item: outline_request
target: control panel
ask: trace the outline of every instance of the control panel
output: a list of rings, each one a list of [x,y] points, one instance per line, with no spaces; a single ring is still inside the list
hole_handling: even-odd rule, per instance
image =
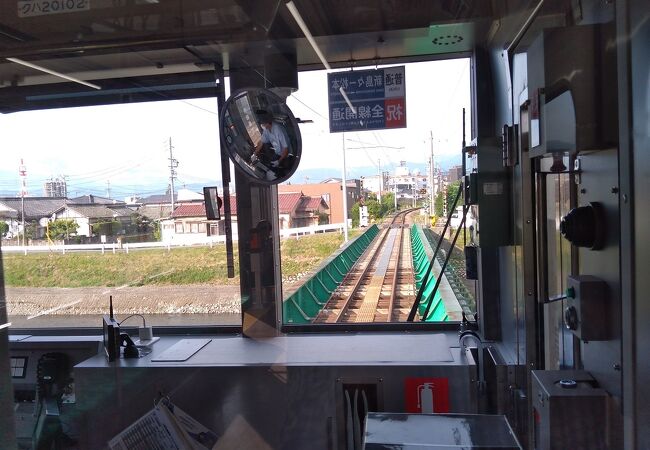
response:
[[[568,287],[566,291],[567,306],[564,312],[564,318],[565,326],[570,330],[580,339],[584,341],[599,341],[609,339],[610,335],[609,329],[608,298],[608,286],[606,282],[596,277],[588,275],[568,276]]]

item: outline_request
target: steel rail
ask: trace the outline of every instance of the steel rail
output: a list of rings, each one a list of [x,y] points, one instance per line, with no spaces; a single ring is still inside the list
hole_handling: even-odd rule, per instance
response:
[[[341,323],[345,321],[347,313],[355,300],[355,296],[359,293],[362,285],[378,257],[382,252],[386,240],[394,223],[400,218],[404,224],[407,214],[418,208],[413,208],[397,213],[391,220],[380,239],[378,244],[369,247],[350,270],[328,302],[319,313],[314,321],[316,323],[327,321],[327,314],[337,311],[334,323]],[[343,298],[333,299],[335,293],[340,290],[346,283],[352,285],[351,291],[347,295],[340,293]],[[353,273],[355,268],[367,261],[367,263],[364,268],[360,273]],[[337,300],[343,300],[344,302],[341,308],[332,308]],[[397,278],[397,270],[394,277]]]
[[[366,274],[375,259],[378,252],[386,238],[390,228],[386,228],[378,245],[373,248],[371,245],[367,249],[360,257],[358,261],[351,267],[348,273],[332,296],[344,285],[352,280],[356,277],[358,277],[354,283],[351,293],[344,300],[344,304],[342,308],[340,308],[335,322],[339,322],[347,310],[352,299],[359,288],[362,280]],[[333,309],[327,307],[332,300],[331,296],[330,299],[317,316],[314,322],[317,322],[322,319],[322,315],[327,311],[331,311]],[[366,260],[368,262],[360,275],[354,274],[353,270]]]
[[[400,268],[400,261],[401,261],[404,236],[404,225],[406,221],[406,214],[403,215],[402,222],[397,257],[394,270],[390,297],[388,310],[387,321],[390,322],[393,320],[394,309],[395,299],[395,295]]]
[[[384,243],[390,232],[390,230],[398,217],[402,215],[405,215],[412,210],[406,210],[406,211],[397,213],[392,219],[384,234],[381,239],[380,243],[375,248],[370,260],[357,280],[350,294],[346,300],[336,320],[337,324],[344,317],[350,306],[361,285],[362,280],[366,277],[371,267],[381,253],[381,249],[383,249]]]

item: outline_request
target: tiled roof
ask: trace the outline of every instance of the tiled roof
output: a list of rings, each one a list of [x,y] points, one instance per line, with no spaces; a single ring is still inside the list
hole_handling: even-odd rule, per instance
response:
[[[18,217],[18,212],[13,209],[5,209],[5,208],[0,202],[0,219],[17,219]]]
[[[139,203],[146,205],[147,204],[171,204],[170,194],[156,194],[158,195],[153,195],[140,199]],[[175,202],[178,198],[178,193],[175,193],[174,196]]]
[[[173,218],[186,217],[206,217],[204,202],[193,202],[191,203],[183,203],[176,207],[172,215]],[[308,198],[299,193],[284,193],[278,194],[278,203],[279,213],[288,214],[296,210],[302,202],[302,198]],[[237,207],[236,196],[231,196],[230,199],[231,211],[232,215],[237,215]],[[319,196],[314,198],[317,203],[321,200]],[[223,215],[223,205],[220,211]],[[312,209],[315,209],[319,206],[316,206]]]
[[[297,193],[282,193],[278,194],[278,204],[279,212],[284,214],[293,212],[299,204],[303,195],[299,192]]]
[[[236,196],[234,195],[230,197],[230,203],[231,215],[236,216],[237,214],[237,203]],[[224,209],[223,204],[221,208],[220,207],[220,211],[223,215]]]
[[[77,197],[71,198],[69,200],[70,203],[79,204],[124,204],[124,202],[117,200],[99,196],[91,195],[85,195]]]
[[[172,217],[176,218],[183,217],[206,217],[206,214],[204,202],[193,202],[191,203],[185,203],[181,204],[175,208],[173,212]],[[231,215],[237,215],[237,207],[236,196],[230,196],[230,201]],[[220,210],[221,214],[224,214],[224,209],[223,204]]]
[[[145,205],[138,208],[136,212],[141,215],[153,220],[165,218],[169,217],[171,213],[171,205]]]
[[[78,205],[68,204],[66,208],[84,217],[93,218],[105,218],[128,217],[135,211],[125,207],[117,208],[109,208],[104,205]]]
[[[106,205],[108,209],[112,210],[116,215],[121,216],[129,216],[135,213],[137,213],[136,212],[135,208],[128,207],[123,204],[117,204],[115,205]]]
[[[182,204],[175,208],[173,212],[172,217],[176,218],[183,217],[206,217],[206,213],[205,206],[203,202],[200,203]]]
[[[24,197],[25,219],[28,220],[37,220],[42,218],[51,216],[56,211],[60,209],[65,203],[65,199],[58,197]],[[8,208],[18,212],[20,215],[21,207],[21,197],[0,197],[0,202]]]
[[[305,210],[318,210],[321,206],[325,209],[327,209],[327,205],[321,197],[317,196],[312,197],[308,196],[305,196],[301,205],[298,209]]]

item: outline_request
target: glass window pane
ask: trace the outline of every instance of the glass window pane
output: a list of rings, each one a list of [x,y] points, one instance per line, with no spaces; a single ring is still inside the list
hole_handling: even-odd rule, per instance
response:
[[[430,162],[431,149],[450,145],[460,149],[462,125],[441,113],[449,105],[461,112],[464,106],[469,112],[469,60],[458,60],[405,64],[406,102],[412,110],[426,110],[428,114],[408,116],[407,128],[362,133],[329,134],[329,124],[319,121],[302,127],[304,149],[301,169],[311,169],[319,175],[316,179],[306,174],[289,180],[290,184],[278,186],[279,195],[302,194],[304,205],[322,200],[323,204],[318,210],[299,206],[295,212],[281,210],[281,227],[288,231],[298,224],[304,228],[321,223],[342,226],[344,222],[341,168],[324,159],[321,152],[309,150],[323,148],[326,140],[330,149],[345,149],[347,170],[354,173],[347,177],[347,216],[351,224],[350,242],[339,247],[344,239],[316,235],[285,240],[282,244],[284,292],[283,319],[285,324],[376,323],[405,322],[414,308],[416,321],[439,322],[461,320],[462,312],[475,312],[475,280],[466,280],[464,256],[465,239],[470,243],[470,232],[461,232],[444,275],[439,271],[451,247],[452,237],[444,236],[443,252],[439,253],[431,277],[425,281],[419,306],[413,306],[444,223],[429,216],[437,215],[440,220],[444,213],[431,214],[433,199],[440,197],[441,206],[446,193],[458,188],[456,168],[442,167],[439,161]],[[300,76],[301,89],[319,89],[327,80],[325,73],[316,71]],[[395,212],[396,206],[400,209],[424,208],[410,214],[404,227],[388,227],[388,220]],[[297,117],[311,117],[315,114],[290,96],[287,102]],[[436,72],[453,78],[453,89],[430,82],[430,74]],[[438,137],[430,138],[430,123],[440,123]],[[327,99],[323,98],[321,103],[310,104],[310,108],[328,110]],[[459,128],[456,135],[448,131],[457,124]],[[441,278],[437,292],[433,292],[439,274]],[[431,102],[441,102],[445,108],[438,108]],[[454,230],[458,228],[461,218],[457,217]],[[330,120],[343,118],[333,113]]]
[[[2,250],[9,318],[13,328],[100,326],[102,315],[107,313],[111,295],[118,320],[135,313],[143,314],[150,325],[240,325],[239,278],[227,279],[225,246],[213,244],[224,237],[218,232],[211,236],[199,231],[199,223],[206,221],[202,186],[221,186],[220,154],[217,127],[216,99],[185,100],[46,110],[0,115],[0,145],[10,171],[3,171],[0,187],[0,220],[9,226],[3,237]],[[142,319],[133,316],[125,325],[137,326]]]

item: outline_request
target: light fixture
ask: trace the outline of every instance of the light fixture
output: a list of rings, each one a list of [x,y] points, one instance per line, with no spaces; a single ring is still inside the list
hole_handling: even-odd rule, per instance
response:
[[[303,33],[319,58],[320,60],[327,70],[331,70],[331,67],[327,61],[324,56],[313,37],[313,36],[307,26],[293,2],[294,1],[290,1],[285,4],[301,29]]]
[[[80,84],[90,87],[94,89],[101,90],[100,86],[87,82],[81,80],[40,66],[17,58],[6,58],[7,60],[24,66],[29,67],[42,72]]]

